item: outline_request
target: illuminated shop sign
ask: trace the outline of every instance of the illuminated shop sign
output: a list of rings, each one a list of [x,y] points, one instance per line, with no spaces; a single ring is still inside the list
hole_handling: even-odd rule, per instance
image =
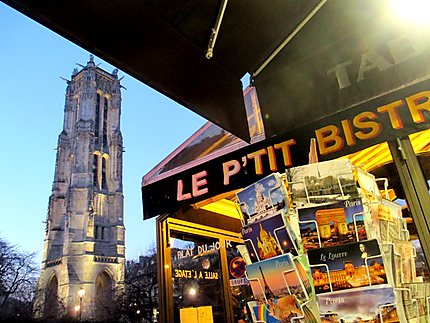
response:
[[[176,259],[180,259],[194,257],[201,257],[211,252],[211,251],[215,251],[220,249],[221,245],[219,241],[215,241],[215,242],[208,244],[203,244],[190,247],[191,248],[181,249],[175,250],[175,253]],[[225,248],[232,248],[232,242],[229,240],[225,240]]]
[[[212,280],[216,280],[220,277],[218,277],[218,272],[209,271],[195,270],[175,269],[174,272],[174,278],[198,279]]]
[[[429,128],[430,114],[430,79],[420,83],[409,86],[368,101],[320,120],[286,132],[283,136],[273,137],[245,147],[180,173],[153,183],[142,188],[144,213],[146,219],[164,213],[173,212],[182,206],[195,203],[222,193],[245,187],[267,175],[273,172],[284,172],[285,168],[307,164],[309,159],[309,147],[311,138],[316,138],[318,151],[318,156],[320,161],[328,160],[352,153],[373,145],[400,137]]]

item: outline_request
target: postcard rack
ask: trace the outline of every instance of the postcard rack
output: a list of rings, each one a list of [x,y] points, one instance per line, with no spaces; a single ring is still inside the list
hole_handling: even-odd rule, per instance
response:
[[[336,299],[343,298],[358,302],[364,299],[377,317],[371,317],[375,321],[388,322],[396,315],[401,323],[417,318],[417,322],[430,322],[430,284],[419,282],[415,268],[416,250],[412,244],[406,222],[402,217],[401,206],[389,200],[388,179],[375,177],[362,168],[352,166],[348,159],[340,159],[290,168],[283,174],[272,174],[237,193],[237,206],[242,213],[242,233],[245,244],[241,248],[247,263],[246,275],[251,284],[256,301],[248,303],[255,322],[264,323],[280,322],[275,314],[283,296],[295,297],[295,304],[299,310],[282,322],[308,322],[310,315],[316,318],[315,323],[321,318],[341,321],[350,315],[365,316],[369,317],[370,313],[347,313],[355,306],[336,304]],[[282,276],[283,282],[272,286],[273,265],[268,269],[261,269],[263,265],[286,258],[291,266],[275,273]],[[269,253],[268,244],[279,247],[276,253]],[[294,284],[292,279],[287,279],[288,274],[297,276]],[[300,262],[302,267],[299,271],[295,263]],[[275,225],[276,217],[283,219]],[[291,249],[281,248],[287,244]]]

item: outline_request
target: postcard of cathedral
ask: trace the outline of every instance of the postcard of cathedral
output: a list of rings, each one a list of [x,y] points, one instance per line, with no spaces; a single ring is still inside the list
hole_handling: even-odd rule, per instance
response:
[[[286,169],[286,175],[290,191],[293,204],[298,207],[308,204],[316,204],[329,202],[343,199],[359,197],[359,192],[356,183],[352,165],[348,159],[340,159],[290,168]]]
[[[314,283],[315,291],[317,294],[358,287],[387,283],[386,271],[384,265],[380,249],[377,240],[375,239],[341,245],[308,250],[308,257]]]
[[[367,239],[362,202],[361,198],[356,199],[350,199],[329,203],[321,204],[317,206],[300,208],[297,209],[299,227],[302,244],[305,250],[314,249],[322,247],[338,245],[359,241]]]
[[[252,263],[256,262],[290,252],[294,255],[298,254],[297,241],[295,234],[285,218],[284,212],[281,210],[274,214],[275,215],[268,216],[260,220],[244,226],[241,231],[243,239],[248,251]]]
[[[386,285],[375,286],[340,291],[317,295],[318,304],[323,322],[393,322],[399,322],[399,316],[396,309],[394,292],[393,287]],[[334,317],[338,319],[335,321]]]
[[[246,223],[250,223],[263,218],[283,209],[290,204],[285,186],[279,174],[277,172],[270,175],[245,188],[236,194],[242,212]]]

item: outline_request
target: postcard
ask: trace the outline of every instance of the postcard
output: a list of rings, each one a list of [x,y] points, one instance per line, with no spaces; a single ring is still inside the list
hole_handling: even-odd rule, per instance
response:
[[[261,313],[264,308],[271,315],[271,319],[277,319],[281,322],[320,322],[318,306],[316,302],[315,293],[311,278],[309,264],[305,255],[294,257],[290,254],[286,254],[272,258],[247,266],[247,276],[250,281],[251,286],[255,299],[260,306],[254,309],[254,312],[258,310]],[[262,315],[259,316],[255,313],[256,317],[264,318]]]
[[[394,240],[394,257],[393,255],[394,263],[394,271],[395,286],[399,287],[403,284],[416,282],[416,267],[415,265],[416,251],[413,245],[410,241]]]
[[[344,290],[323,294],[317,295],[317,299],[320,310],[321,316],[330,318],[337,317],[337,321],[329,320],[321,322],[343,322],[347,323],[358,322],[399,322],[395,301],[395,295],[392,287],[388,285],[375,286],[348,290]]]
[[[272,300],[279,299],[292,294],[297,300],[303,302],[310,299],[313,290],[308,273],[310,269],[306,270],[307,263],[305,255],[301,256],[299,260],[294,257],[290,254],[284,254],[279,256],[248,265],[246,267],[246,274],[251,286],[255,300],[268,303]]]
[[[357,167],[355,168],[357,179],[357,181],[359,185],[367,199],[371,201],[380,201],[381,197],[381,194],[374,175],[363,170],[363,169]]]
[[[395,286],[395,280],[394,255],[394,251],[393,244],[391,243],[381,243],[380,246],[381,251],[384,265],[385,272],[387,279],[388,284],[392,285],[390,286]]]
[[[359,194],[354,175],[351,163],[348,159],[338,159],[334,160],[290,168],[286,169],[286,176],[290,188],[293,204],[300,205],[304,203],[325,203],[341,199],[354,198],[358,198]]]
[[[255,301],[248,302],[248,307],[250,308],[250,312],[254,322],[277,323],[286,322],[280,318],[276,318],[275,307],[272,307],[270,310],[268,305],[264,303],[259,303]],[[301,316],[302,312],[295,304],[290,308],[290,312],[287,313],[288,317],[293,316],[294,318],[294,314]]]
[[[290,252],[294,255],[298,255],[297,240],[293,231],[286,219],[282,210],[274,214],[275,215],[268,216],[258,221],[253,222],[243,227],[241,231],[245,246],[246,245],[251,262],[256,262]]]
[[[372,226],[372,230],[376,236],[375,236],[380,242],[387,243],[392,243],[394,239],[409,240],[409,233],[405,222],[402,216],[401,205],[385,199],[381,199],[381,201],[377,203],[374,202],[369,204],[370,214],[370,224],[367,226]]]
[[[387,283],[386,273],[380,249],[377,240],[375,239],[341,245],[308,250],[308,257],[314,283],[315,291],[317,294],[358,287]]]
[[[406,241],[409,240],[409,233],[405,219],[393,219],[393,221],[380,220],[377,225],[375,225],[376,229],[379,230],[379,237],[381,242],[388,243],[393,243],[394,240],[402,240]]]
[[[275,213],[280,210],[289,205],[289,201],[286,188],[278,173],[274,173],[266,177],[247,187],[236,194],[237,199],[244,217],[246,223],[250,223]]]
[[[406,317],[410,320],[420,318],[420,322],[427,322],[429,321],[423,320],[429,311],[430,311],[428,302],[427,301],[430,296],[430,284],[421,282],[416,283],[412,283],[402,284],[402,288],[398,289],[402,292],[402,301],[405,311]]]
[[[338,245],[367,239],[366,229],[364,223],[364,214],[361,198],[334,202],[306,208],[300,208],[297,210],[298,214],[300,234],[303,246],[305,250],[313,249],[322,247]]]
[[[331,312],[327,312],[329,313],[320,313],[320,318],[322,323],[337,323],[341,322],[337,313]]]
[[[253,320],[253,322],[276,323],[294,322],[301,323],[320,323],[319,312],[318,305],[315,300],[311,300],[299,305],[293,296],[293,294],[285,297],[271,301],[269,304],[263,302],[251,301],[247,303]]]

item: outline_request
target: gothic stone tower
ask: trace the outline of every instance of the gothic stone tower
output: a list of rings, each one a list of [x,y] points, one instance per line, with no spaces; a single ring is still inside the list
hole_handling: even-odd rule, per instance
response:
[[[124,279],[125,257],[123,211],[122,167],[123,143],[120,127],[121,99],[120,86],[116,70],[111,74],[97,67],[90,55],[90,61],[79,71],[75,69],[67,87],[65,104],[64,127],[58,140],[55,175],[48,210],[42,267],[38,285],[35,310],[38,317],[54,317],[66,314],[84,319],[104,319],[109,313],[115,293],[120,291]],[[77,293],[81,290],[81,296]],[[82,297],[82,289],[85,293]]]

